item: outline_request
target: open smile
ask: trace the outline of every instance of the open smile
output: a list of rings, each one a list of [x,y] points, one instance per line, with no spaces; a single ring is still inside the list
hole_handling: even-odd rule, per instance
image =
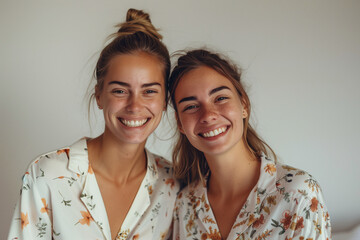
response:
[[[217,128],[217,129],[202,133],[198,134],[201,136],[205,138],[207,138],[214,137],[226,132],[228,128],[229,127],[220,127],[222,128]]]
[[[119,119],[125,126],[130,127],[140,127],[146,124],[150,118],[143,119],[139,120],[128,120],[120,118]]]

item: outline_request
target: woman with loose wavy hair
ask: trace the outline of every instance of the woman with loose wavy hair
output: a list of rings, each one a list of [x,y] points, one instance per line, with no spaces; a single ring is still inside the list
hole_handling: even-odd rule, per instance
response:
[[[167,104],[167,88],[166,83],[170,70],[170,57],[167,49],[161,40],[161,36],[151,22],[149,15],[141,10],[129,9],[124,23],[117,25],[118,31],[111,36],[111,40],[101,52],[94,73],[96,84],[89,105],[96,99],[97,107],[102,110],[105,124],[103,133],[95,138],[82,138],[70,146],[42,155],[34,160],[24,175],[21,198],[14,213],[8,239],[18,239],[31,240],[40,238],[47,239],[157,239],[168,238],[171,234],[172,212],[179,187],[172,175],[172,168],[169,162],[145,149],[147,138],[157,128]]]
[[[195,50],[181,56],[178,61],[171,74],[168,85],[171,103],[175,110],[178,124],[180,124],[175,99],[175,90],[181,78],[187,73],[202,66],[205,66],[211,68],[228,79],[236,89],[238,94],[242,101],[247,112],[247,117],[243,119],[244,125],[244,132],[243,136],[247,149],[252,153],[253,157],[260,158],[262,154],[268,155],[270,154],[276,160],[277,158],[275,153],[258,135],[249,122],[251,110],[251,104],[248,96],[241,81],[241,71],[239,71],[236,65],[225,59],[225,57],[205,50]],[[180,134],[179,138],[174,148],[173,155],[174,165],[176,177],[180,180],[182,184],[188,184],[199,179],[204,180],[204,176],[209,175],[209,169],[204,154],[190,144],[187,138],[184,134]]]
[[[180,134],[173,153],[173,158],[175,175],[185,187],[177,197],[174,214],[174,239],[295,239],[326,239],[331,237],[329,217],[319,185],[311,175],[301,170],[277,162],[275,152],[258,135],[249,123],[251,108],[250,101],[241,81],[241,71],[222,55],[202,49],[185,52],[179,57],[169,79],[168,86],[171,101],[174,108]]]

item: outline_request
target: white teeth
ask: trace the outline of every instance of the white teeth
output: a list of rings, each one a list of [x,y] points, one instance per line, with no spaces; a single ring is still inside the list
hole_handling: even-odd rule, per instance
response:
[[[123,124],[129,127],[138,127],[144,125],[147,121],[147,119],[139,120],[133,121],[135,120],[130,120],[120,119]]]
[[[219,128],[212,131],[207,132],[202,134],[204,138],[205,137],[213,137],[218,135],[226,131],[226,127],[221,127],[223,128]]]

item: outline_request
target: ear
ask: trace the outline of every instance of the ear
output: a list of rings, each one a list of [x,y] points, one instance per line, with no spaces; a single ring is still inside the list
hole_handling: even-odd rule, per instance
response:
[[[243,120],[244,119],[248,117],[248,113],[247,109],[243,108],[242,115]]]
[[[243,106],[242,114],[242,118],[244,119],[248,117],[248,109],[247,105],[248,106],[246,102],[247,101],[241,100],[242,108]]]
[[[95,89],[95,98],[99,109],[103,109],[100,98],[99,89],[98,91],[98,87],[96,84]]]

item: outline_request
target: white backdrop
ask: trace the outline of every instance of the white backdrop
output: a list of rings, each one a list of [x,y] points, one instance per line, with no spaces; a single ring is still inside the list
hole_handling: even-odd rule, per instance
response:
[[[260,134],[280,156],[281,160],[293,166],[307,170],[318,179],[322,187],[331,216],[334,231],[344,230],[360,223],[360,162],[357,157],[360,129],[360,1],[307,0],[301,1],[233,1],[187,0],[177,1],[161,0],[121,1],[19,0],[0,0],[0,149],[2,166],[0,170],[1,196],[0,239],[6,238],[13,209],[19,194],[21,177],[29,162],[39,154],[71,143],[83,136],[95,136],[101,131],[103,123],[101,119],[92,117],[92,132],[89,126],[87,114],[86,92],[99,51],[103,48],[105,38],[116,30],[113,25],[124,20],[127,9],[131,7],[143,9],[149,12],[155,26],[160,28],[170,52],[188,47],[206,46],[224,52],[244,68],[244,80],[249,87],[249,93],[253,106],[253,122]],[[151,138],[148,145],[150,150],[171,157],[171,140],[162,141]],[[166,121],[159,130],[159,136],[165,139],[163,132],[168,132]]]

